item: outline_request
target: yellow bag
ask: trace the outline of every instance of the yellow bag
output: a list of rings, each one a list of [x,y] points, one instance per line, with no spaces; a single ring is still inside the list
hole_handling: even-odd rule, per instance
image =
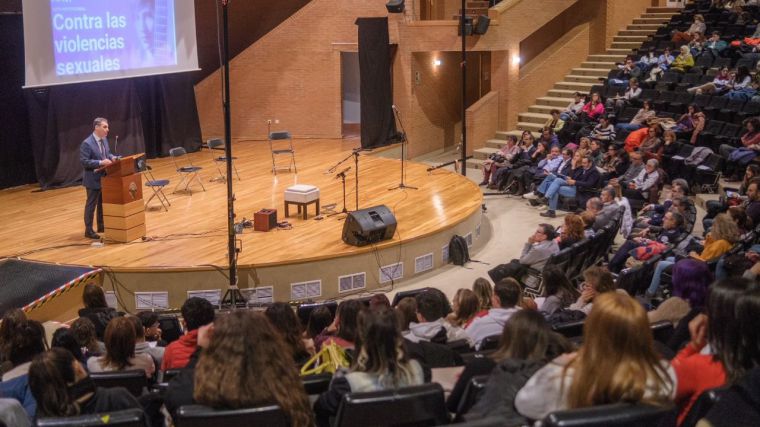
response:
[[[332,342],[323,345],[321,350],[307,361],[301,368],[301,375],[309,375],[325,373],[333,373],[340,368],[348,368],[350,364],[343,348]]]

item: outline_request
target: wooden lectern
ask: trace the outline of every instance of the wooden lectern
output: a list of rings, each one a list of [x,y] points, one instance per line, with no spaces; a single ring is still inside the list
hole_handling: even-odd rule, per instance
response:
[[[101,179],[105,233],[106,238],[120,242],[130,242],[146,235],[144,202],[142,195],[142,177],[136,167],[136,161],[146,155],[142,153],[117,159],[110,165],[105,167],[106,176]]]

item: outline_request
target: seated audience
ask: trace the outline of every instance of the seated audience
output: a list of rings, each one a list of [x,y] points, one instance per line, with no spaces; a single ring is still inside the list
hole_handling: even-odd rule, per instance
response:
[[[198,328],[197,344],[202,350],[195,353],[189,366],[170,381],[165,401],[168,410],[173,415],[181,405],[199,404],[219,409],[230,409],[249,408],[267,404],[276,404],[283,410],[291,426],[311,426],[314,422],[308,399],[303,387],[289,347],[264,314],[250,311],[238,310],[218,317],[211,326]]]
[[[37,418],[54,417],[66,417],[90,414],[100,414],[129,409],[143,409],[135,397],[123,387],[113,387],[105,388],[96,386],[80,362],[68,351],[62,348],[54,348],[49,351],[37,355],[29,368],[29,386],[37,404]]]
[[[471,290],[463,288],[457,289],[457,291],[452,301],[454,311],[447,316],[446,320],[454,326],[460,328],[467,328],[478,315],[480,310],[480,303],[476,294]]]
[[[329,307],[325,305],[321,305],[310,311],[307,325],[304,334],[305,338],[311,340],[313,345],[316,337],[333,322],[334,318],[333,314]]]
[[[581,292],[577,300],[568,307],[568,310],[581,311],[587,315],[591,311],[596,298],[602,294],[615,291],[625,294],[625,290],[617,289],[613,276],[605,267],[593,266],[586,269],[583,273],[584,282],[581,285]]]
[[[638,77],[641,73],[641,70],[633,63],[632,59],[628,58],[625,65],[624,69],[620,71],[626,72],[630,79],[621,78],[620,73],[618,76],[618,80],[627,80],[628,86],[624,92],[618,94],[617,96],[609,98],[606,103],[606,111],[610,112],[614,112],[615,115],[619,115],[625,107],[631,105],[631,102],[639,97],[642,91],[641,87],[639,85]]]
[[[583,221],[579,215],[569,214],[564,217],[564,223],[559,234],[558,241],[560,250],[567,248],[585,239],[584,226]]]
[[[92,284],[88,284],[84,286],[83,297],[84,308],[80,309],[78,315],[89,319],[94,324],[98,340],[103,341],[106,328],[111,319],[119,316],[115,309],[108,307],[104,292],[101,286]]]
[[[562,161],[557,169],[556,173],[551,173],[547,175],[533,192],[525,193],[522,197],[531,201],[531,206],[538,206],[540,202],[533,202],[533,200],[544,198],[555,179],[560,181],[555,185],[559,185],[574,174],[576,170],[580,168],[582,156],[581,150],[576,150],[574,154],[571,149],[566,148],[562,150]]]
[[[145,333],[145,340],[153,347],[165,347],[167,343],[162,338],[162,332],[160,325],[160,317],[157,312],[147,311],[142,311],[137,313],[137,317],[141,320]]]
[[[422,384],[424,380],[422,368],[417,361],[408,359],[403,349],[402,339],[398,326],[398,322],[394,310],[380,310],[373,312],[364,310],[359,317],[359,338],[355,356],[349,371],[337,371],[330,385],[329,390],[321,395],[313,405],[319,426],[329,426],[329,417],[336,415],[340,402],[345,394],[353,392],[364,392],[385,390]]]
[[[118,317],[111,320],[106,328],[105,339],[106,352],[104,356],[90,358],[87,362],[87,371],[92,372],[121,371],[143,369],[147,378],[151,378],[156,370],[155,362],[149,354],[143,353],[139,355],[135,354],[136,338],[136,333],[132,321],[125,317]]]
[[[4,373],[0,385],[0,397],[15,399],[21,403],[30,419],[34,419],[36,411],[36,402],[29,388],[29,368],[34,357],[46,350],[46,346],[44,328],[40,323],[33,320],[22,319],[16,322],[10,331],[10,340],[4,344],[4,350],[8,352],[6,356],[12,365],[12,369]]]
[[[709,82],[699,86],[694,86],[687,89],[688,93],[721,95],[728,90],[727,86],[731,81],[728,67],[726,66],[720,68],[719,72],[715,76],[712,82]]]
[[[706,26],[704,18],[701,14],[695,14],[693,18],[693,22],[690,26],[686,31],[674,31],[672,37],[671,41],[676,43],[681,42],[690,42],[696,33],[704,34],[706,30]]]
[[[479,349],[484,339],[490,336],[500,334],[503,330],[505,325],[513,314],[520,310],[519,305],[522,299],[522,291],[521,287],[517,281],[511,278],[506,278],[495,284],[492,299],[492,307],[486,316],[475,319],[466,330],[466,333],[469,337],[475,348]]]
[[[683,230],[684,219],[681,214],[674,212],[669,212],[664,215],[663,225],[660,231],[655,235],[649,233],[649,229],[645,229],[636,235],[633,234],[622,244],[608,264],[610,271],[614,273],[618,273],[624,268],[631,251],[636,248],[644,246],[651,246],[653,242],[658,242],[667,245],[672,245],[679,241]]]
[[[748,166],[760,153],[760,119],[755,117],[747,120],[745,124],[746,132],[740,138],[741,146],[739,147],[729,144],[723,144],[719,146],[719,151],[722,156],[727,159],[726,172],[730,177],[729,179],[735,181],[739,180],[738,174]]]
[[[81,317],[71,323],[70,329],[74,337],[82,349],[85,360],[94,356],[99,356],[105,353],[105,344],[97,339],[94,323],[87,318]]]
[[[737,69],[734,81],[728,85],[728,91],[724,96],[732,100],[749,101],[757,92],[753,86],[753,79],[747,66],[739,66]]]
[[[609,118],[605,115],[598,115],[599,122],[593,129],[589,135],[592,142],[596,141],[602,144],[607,144],[615,140],[616,135],[614,127],[610,122]]]
[[[183,368],[188,362],[190,357],[196,349],[197,345],[198,328],[211,324],[214,320],[214,309],[210,302],[204,299],[196,297],[191,297],[186,300],[181,309],[182,316],[185,327],[186,333],[177,340],[169,344],[166,348],[160,370],[175,369]]]
[[[355,345],[357,329],[357,321],[360,312],[365,309],[364,304],[357,300],[347,300],[341,302],[338,307],[333,322],[327,328],[314,339],[315,346],[317,351],[321,350],[322,346],[326,344],[335,344],[344,349],[354,349]]]
[[[560,115],[560,119],[566,122],[572,120],[576,120],[580,114],[585,105],[584,94],[575,91],[574,98]]]
[[[489,280],[481,277],[478,277],[473,283],[473,291],[476,295],[479,301],[479,308],[478,317],[484,316],[492,306],[491,303],[491,296],[493,292],[493,288]]]
[[[664,49],[662,54],[658,57],[656,62],[653,65],[650,70],[649,78],[644,81],[647,83],[653,83],[657,81],[661,78],[665,71],[667,71],[675,59],[671,53],[670,48],[666,46]]]
[[[585,122],[591,121],[591,122],[599,120],[605,113],[604,104],[602,103],[600,94],[596,92],[591,94],[591,100],[584,105],[579,116],[580,119]]]
[[[693,310],[700,310],[704,308],[709,286],[714,278],[706,263],[691,259],[684,259],[675,263],[672,272],[672,296],[663,301],[656,309],[648,312],[648,317],[651,324],[663,321],[669,321],[674,327]]]
[[[663,139],[662,141],[663,129],[659,123],[655,123],[650,126],[647,135],[642,141],[637,150],[642,153],[645,159],[655,159],[660,160],[662,156],[663,146]]]
[[[514,401],[515,395],[534,373],[548,362],[563,353],[571,351],[572,348],[565,338],[554,332],[544,318],[537,311],[523,310],[514,315],[506,325],[501,335],[500,346],[490,357],[476,358],[466,365],[447,401],[447,405],[452,412],[457,412],[455,408],[471,378],[480,375],[491,375],[476,404],[466,412],[465,420],[475,420],[497,415],[505,425],[516,425],[527,421],[514,410]]]
[[[499,265],[493,269],[489,270],[488,274],[495,283],[506,277],[510,277],[519,279],[526,273],[529,268],[534,270],[541,271],[550,256],[559,252],[559,247],[557,243],[554,239],[556,237],[554,227],[549,224],[539,224],[535,232],[528,239],[523,248],[520,259],[512,259],[509,263]]]
[[[405,297],[398,302],[395,308],[399,322],[399,329],[404,336],[409,333],[411,323],[416,321],[417,317],[417,308],[416,299],[413,297]]]
[[[490,155],[488,159],[484,160],[482,167],[483,171],[483,179],[480,185],[488,185],[491,181],[491,176],[496,176],[495,172],[500,168],[509,167],[513,161],[516,161],[522,151],[519,145],[517,145],[517,138],[513,135],[508,135],[505,145],[497,152]]]
[[[689,144],[696,145],[699,134],[703,131],[706,123],[706,117],[698,105],[692,104],[687,107],[687,112],[682,115],[676,122],[675,126],[671,128],[674,132],[686,135],[690,134]]]
[[[556,109],[552,109],[550,112],[551,118],[546,121],[544,128],[550,129],[553,134],[557,134],[561,131],[565,124],[565,122],[560,116],[560,111]]]
[[[557,266],[548,266],[544,269],[542,277],[544,285],[544,299],[538,309],[546,318],[557,312],[567,308],[577,300],[578,293],[566,276]]]
[[[69,351],[79,363],[86,364],[86,359],[82,351],[82,348],[77,341],[70,329],[65,327],[61,327],[54,332],[51,341],[50,348],[61,348]]]
[[[611,178],[623,175],[628,167],[628,155],[624,150],[620,150],[614,144],[610,144],[600,163],[596,165],[601,175],[602,184],[606,184]]]
[[[655,159],[650,159],[646,162],[645,167],[633,181],[629,182],[626,188],[623,189],[623,195],[630,200],[632,199],[643,200],[648,200],[650,191],[657,191],[657,186],[659,182],[660,178],[658,170],[659,162]]]
[[[127,318],[132,322],[135,332],[135,356],[139,357],[144,354],[150,356],[158,367],[160,367],[163,359],[163,355],[165,350],[164,347],[152,346],[146,341],[145,332],[142,322],[137,316],[128,316]]]
[[[629,131],[637,130],[644,126],[647,121],[655,117],[656,112],[651,108],[651,101],[645,100],[642,105],[642,107],[631,120],[629,123],[619,122],[614,126],[617,133],[624,130]]]
[[[583,331],[583,343],[578,352],[558,357],[535,373],[517,394],[514,406],[520,414],[531,420],[540,420],[553,411],[586,407],[620,402],[635,403],[639,402],[664,405],[672,401],[675,390],[674,374],[668,363],[660,358],[654,347],[654,343],[645,312],[639,303],[630,296],[610,292],[598,297],[585,323]]]
[[[416,322],[412,322],[409,326],[409,332],[404,334],[404,338],[412,342],[426,341],[441,344],[469,338],[462,327],[453,325],[445,320],[446,315],[444,306],[439,295],[429,289],[421,293],[417,294],[415,298],[417,307]]]
[[[637,178],[640,173],[644,170],[643,155],[640,153],[634,151],[629,154],[630,163],[626,171],[621,176],[610,179],[609,184],[615,187],[619,187],[626,188],[630,182]]]
[[[688,46],[684,45],[680,47],[680,52],[670,66],[670,70],[673,71],[684,73],[694,66],[695,62],[694,57],[692,56]]]
[[[307,361],[315,351],[312,340],[308,340],[312,347],[307,349],[307,341],[302,338],[303,333],[300,322],[294,311],[288,303],[280,302],[276,302],[267,308],[264,314],[272,324],[275,329],[283,338],[285,343],[290,349],[290,353],[293,354],[294,360],[297,365],[301,365]]]
[[[589,192],[598,186],[600,180],[600,176],[590,157],[584,157],[581,161],[581,168],[573,171],[573,176],[562,179],[555,179],[546,191],[545,197],[548,201],[549,208],[546,212],[541,212],[540,216],[552,218],[556,217],[556,210],[558,206],[560,195],[570,198],[575,198],[585,192]]]
[[[6,311],[0,320],[0,375],[13,368],[13,364],[9,359],[10,349],[9,347],[13,341],[16,331],[17,326],[24,323],[28,320],[24,311],[18,308],[14,308]]]

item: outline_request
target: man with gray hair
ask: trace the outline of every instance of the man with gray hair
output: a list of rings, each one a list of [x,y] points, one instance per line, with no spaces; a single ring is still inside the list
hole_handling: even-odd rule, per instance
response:
[[[82,183],[88,193],[84,211],[85,237],[93,239],[100,239],[99,235],[93,230],[93,216],[97,208],[97,232],[104,232],[104,227],[102,207],[101,177],[105,175],[105,171],[98,171],[99,168],[110,165],[115,157],[110,152],[107,138],[109,127],[107,119],[98,117],[94,120],[93,125],[94,131],[80,144],[80,162],[84,169],[83,179]]]
[[[650,191],[655,190],[660,178],[658,170],[659,162],[655,159],[651,159],[646,162],[645,167],[634,180],[629,183],[627,187],[623,189],[623,195],[630,200],[648,200]]]
[[[606,186],[601,192],[600,199],[598,199],[602,205],[601,209],[597,212],[595,221],[592,228],[597,231],[613,221],[619,210],[619,205],[615,202],[616,192],[615,188],[611,186]]]

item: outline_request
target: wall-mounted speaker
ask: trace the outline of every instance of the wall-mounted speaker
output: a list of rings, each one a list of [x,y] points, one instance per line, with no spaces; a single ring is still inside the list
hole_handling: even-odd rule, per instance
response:
[[[362,246],[378,242],[384,240],[391,239],[395,233],[397,223],[395,217],[388,207],[384,205],[381,205],[355,211],[349,213],[344,223],[342,234],[342,240],[349,245]]]
[[[477,20],[477,23],[473,30],[473,34],[482,35],[486,33],[489,27],[490,23],[490,18],[484,15],[480,15]]]
[[[465,16],[464,31],[466,36],[468,36],[472,35],[473,31],[473,18],[470,16]],[[457,26],[458,30],[458,35],[461,36],[462,34],[462,30],[461,19],[457,20],[458,24]]]
[[[403,13],[405,9],[405,0],[390,0],[386,5],[387,11],[390,13]]]

